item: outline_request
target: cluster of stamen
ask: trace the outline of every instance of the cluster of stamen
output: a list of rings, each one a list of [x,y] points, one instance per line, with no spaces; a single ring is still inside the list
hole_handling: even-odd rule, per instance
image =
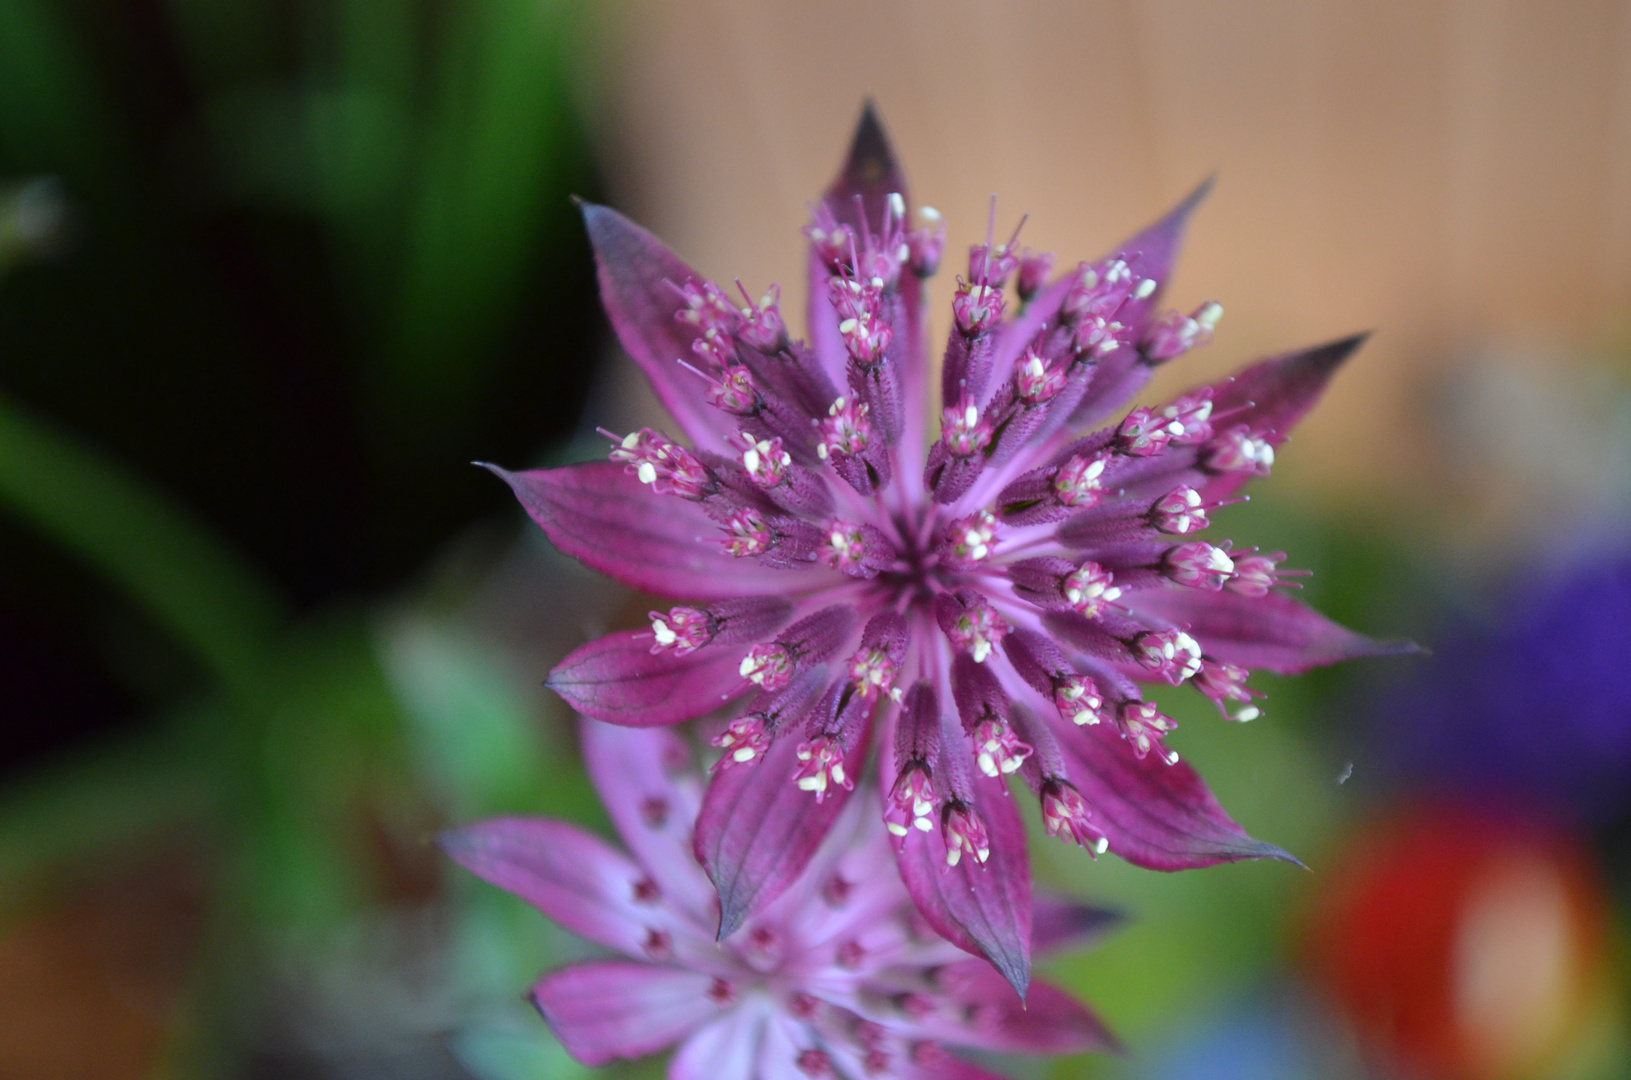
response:
[[[764,555],[773,545],[774,537],[767,523],[759,512],[751,508],[738,508],[729,515],[724,527],[728,537],[723,543],[726,551],[734,557],[743,558]]]
[[[1168,551],[1165,557],[1166,575],[1179,584],[1194,588],[1215,591],[1221,589],[1237,570],[1227,550],[1204,541],[1194,541],[1178,545]]]
[[[667,651],[676,656],[685,656],[711,641],[714,635],[715,621],[705,612],[695,608],[680,606],[672,608],[666,615],[654,611],[649,613],[654,640],[651,652],[656,654]]]
[[[965,854],[970,855],[979,863],[985,863],[990,857],[990,839],[984,824],[972,807],[955,798],[947,801],[942,810],[942,834],[945,847],[947,866],[956,867]]]
[[[797,746],[795,753],[798,763],[793,778],[799,789],[813,793],[817,802],[823,801],[832,788],[853,789],[853,781],[847,776],[843,758],[843,748],[835,738],[828,736],[819,736]]]
[[[658,493],[673,493],[693,500],[703,498],[713,485],[706,467],[689,451],[652,429],[644,428],[621,438],[610,454],[611,460],[625,464],[627,472]]]
[[[973,736],[976,752],[976,763],[983,773],[993,778],[1015,772],[1032,753],[1033,748],[1019,739],[1005,722],[994,719],[988,719],[980,722],[976,727]]]
[[[927,765],[920,761],[912,761],[901,771],[888,796],[885,817],[886,826],[896,837],[906,837],[911,827],[926,832],[933,828],[932,816],[938,799]]]
[[[1202,667],[1201,647],[1191,635],[1179,629],[1143,632],[1135,638],[1132,644],[1133,657],[1143,666],[1173,685],[1178,685],[1198,673]]]
[[[984,663],[995,647],[1011,630],[1009,624],[984,597],[974,596],[974,602],[958,613],[946,629],[947,635],[953,646],[968,653],[978,663]]]
[[[993,432],[990,423],[983,419],[978,408],[971,402],[964,402],[944,410],[942,428],[942,439],[952,456],[967,458],[982,452],[990,445]]]
[[[1044,825],[1048,836],[1060,836],[1084,848],[1095,858],[1108,850],[1109,841],[1091,821],[1091,815],[1085,800],[1077,789],[1065,779],[1050,778],[1043,785],[1040,798]]]
[[[1113,584],[1113,574],[1095,562],[1087,561],[1064,578],[1061,584],[1061,591],[1067,601],[1076,611],[1090,618],[1098,614],[1105,606],[1113,604],[1121,595],[1121,589]]]
[[[1165,735],[1176,729],[1176,723],[1161,713],[1154,703],[1140,700],[1130,700],[1122,703],[1118,710],[1117,717],[1122,736],[1131,744],[1135,756],[1141,759],[1153,752],[1169,765],[1177,763],[1178,755],[1164,746],[1161,741]]]
[[[741,661],[739,672],[741,676],[768,692],[773,692],[782,688],[791,680],[794,669],[794,659],[789,649],[778,641],[754,646]]]
[[[1165,362],[1210,341],[1223,312],[1221,305],[1215,302],[1205,302],[1187,317],[1174,310],[1157,320],[1148,333],[1143,349],[1144,354],[1151,362]]]
[[[819,421],[817,455],[824,460],[834,457],[853,457],[868,448],[871,437],[871,424],[868,417],[869,405],[851,398],[841,397],[832,402],[826,417]]]
[[[766,730],[763,718],[756,714],[749,714],[731,721],[722,733],[710,740],[711,744],[725,751],[715,767],[722,768],[749,763],[767,752],[771,743],[771,737]]]
[[[947,528],[947,532],[950,549],[957,560],[964,563],[978,563],[988,558],[993,551],[997,527],[996,518],[988,511],[982,509],[951,522]]]
[[[884,649],[864,649],[853,656],[848,663],[848,674],[851,682],[862,699],[869,703],[886,694],[897,701],[900,695],[893,687],[899,664]]]
[[[1188,628],[1141,615],[1135,590],[1170,587],[1228,591],[1249,599],[1266,595],[1294,573],[1278,569],[1283,553],[1230,552],[1230,545],[1188,539],[1167,548],[1154,534],[1188,538],[1210,526],[1209,480],[1222,474],[1268,474],[1279,437],[1231,419],[1250,406],[1233,405],[1218,412],[1210,388],[1156,408],[1133,408],[1114,427],[1068,443],[1070,414],[1097,364],[1143,363],[1149,367],[1209,342],[1223,309],[1213,302],[1150,320],[1148,302],[1160,288],[1135,252],[1099,264],[1081,264],[1056,310],[1005,371],[994,371],[1010,279],[1021,305],[1040,302],[1055,256],[988,240],[970,249],[968,279],[958,279],[939,439],[922,486],[944,510],[883,500],[902,433],[892,351],[906,329],[897,325],[905,270],[920,278],[933,274],[944,256],[945,224],[927,207],[909,230],[904,199],[894,194],[877,229],[840,221],[823,203],[805,233],[828,276],[825,289],[848,366],[816,373],[811,350],[789,339],[773,284],[757,303],[738,282],[740,307],[712,283],[692,280],[673,286],[680,299],[674,318],[695,332],[685,367],[705,380],[705,401],[742,425],[725,440],[741,471],[727,455],[701,457],[648,427],[615,438],[611,459],[653,490],[698,502],[724,534],[724,550],[768,565],[828,566],[855,580],[847,584],[877,605],[871,626],[895,619],[894,636],[868,628],[860,649],[835,662],[842,644],[840,630],[816,647],[796,633],[751,646],[737,670],[757,690],[755,710],[733,720],[712,741],[722,752],[717,769],[756,764],[792,723],[804,728],[792,781],[818,801],[854,785],[846,769],[844,741],[906,699],[895,683],[914,656],[925,683],[939,667],[910,651],[906,627],[924,625],[910,616],[930,605],[943,642],[911,642],[913,650],[951,647],[955,674],[942,671],[936,694],[956,685],[966,738],[959,747],[987,778],[1023,772],[1038,793],[1046,831],[1100,855],[1108,848],[1085,798],[1059,769],[1057,752],[1007,696],[1013,688],[984,666],[1016,628],[982,590],[1004,575],[1013,594],[989,592],[1007,612],[1027,600],[1064,626],[1095,622],[1107,645],[1095,660],[1087,643],[1073,660],[1060,645],[1037,661],[1025,678],[1071,729],[1112,721],[1138,760],[1153,754],[1170,765],[1179,759],[1162,741],[1177,726],[1123,677],[1142,668],[1147,681],[1189,682],[1233,721],[1258,717],[1248,671],[1205,654]],[[946,748],[934,737],[899,751],[905,762],[886,798],[885,822],[897,840],[933,830],[937,813],[948,866],[990,858],[990,837],[958,769],[939,773]],[[745,643],[754,637],[726,612],[681,606],[650,614],[653,653],[683,658],[716,640]],[[1016,480],[1015,449],[1031,439],[1054,454]],[[994,686],[979,709],[969,706],[970,670]],[[827,1055],[806,1050],[799,1065],[812,1075],[830,1075]],[[1014,645],[1037,630],[1020,615]],[[827,485],[846,482],[854,490],[838,500]],[[1022,529],[1063,522],[1049,537]],[[843,635],[864,604],[846,609]]]
[[[1054,679],[1053,701],[1061,717],[1077,726],[1098,725],[1104,717],[1104,697],[1097,684],[1091,677],[1077,674],[1069,674]]]
[[[1102,477],[1111,458],[1110,454],[1099,454],[1090,458],[1075,454],[1059,467],[1052,481],[1052,487],[1055,499],[1065,507],[1084,509],[1097,505],[1103,495]]]
[[[786,472],[792,462],[791,456],[785,449],[780,437],[762,440],[744,432],[739,432],[731,441],[741,451],[743,467],[754,483],[763,488],[772,488],[782,483]]]
[[[1032,406],[1042,405],[1056,397],[1066,386],[1066,375],[1033,349],[1029,348],[1016,362],[1014,373],[1015,392],[1021,401]]]

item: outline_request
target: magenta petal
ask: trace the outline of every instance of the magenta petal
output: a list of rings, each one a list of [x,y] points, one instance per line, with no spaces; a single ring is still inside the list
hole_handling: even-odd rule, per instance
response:
[[[1226,814],[1198,774],[1183,760],[1169,766],[1153,754],[1139,760],[1111,723],[1081,727],[1055,727],[1066,760],[1068,777],[1090,806],[1093,824],[1105,834],[1111,852],[1143,868],[1167,871],[1203,867],[1222,862],[1265,857],[1297,861],[1279,847],[1252,838]]]
[[[1123,917],[1117,912],[1076,903],[1036,893],[1033,897],[1032,931],[1031,940],[1033,955],[1040,956],[1057,951],[1078,951],[1094,946],[1110,931],[1121,924]]]
[[[1342,627],[1307,606],[1277,591],[1258,597],[1245,597],[1226,590],[1217,592],[1184,588],[1149,589],[1129,594],[1127,604],[1137,612],[1151,615],[1186,629],[1200,641],[1207,655],[1231,664],[1292,675],[1319,666],[1359,657],[1405,655],[1421,651],[1413,642],[1375,640]]]
[[[651,631],[622,631],[591,641],[570,654],[550,672],[545,684],[575,709],[591,718],[630,727],[656,727],[699,717],[723,705],[751,686],[740,674],[740,665],[750,645],[705,647],[681,657],[668,650],[653,655]]]
[[[1364,333],[1259,361],[1214,388],[1214,414],[1228,417],[1220,422],[1220,428],[1244,424],[1276,446],[1284,443],[1292,427],[1316,404],[1333,374],[1369,337]],[[1226,473],[1208,482],[1203,493],[1208,500],[1225,498],[1254,476],[1250,473]]]
[[[1156,280],[1157,287],[1153,294],[1141,299],[1133,298],[1117,313],[1117,319],[1130,327],[1139,328],[1135,337],[1141,337],[1143,328],[1162,299],[1165,287],[1174,267],[1190,215],[1209,193],[1214,183],[1213,178],[1208,178],[1163,217],[1119,246],[1114,257],[1125,259],[1136,277]]]
[[[895,1074],[901,1080],[1006,1080],[1001,1075],[989,1072],[942,1051],[928,1064],[922,1065],[909,1061],[900,1063]]]
[[[596,258],[603,305],[621,344],[643,371],[660,401],[694,445],[727,452],[726,438],[737,429],[733,418],[705,402],[705,382],[681,366],[679,359],[692,360],[693,328],[674,317],[684,303],[673,287],[701,277],[653,235],[610,208],[590,203],[580,204]]]
[[[728,555],[722,547],[720,527],[696,504],[675,495],[656,494],[613,462],[593,462],[554,469],[512,473],[492,465],[486,466],[509,484],[529,514],[561,551],[629,586],[664,595],[704,600],[784,592],[787,573]]]
[[[734,1009],[717,1020],[696,1031],[676,1052],[669,1066],[667,1080],[718,1080],[722,1078],[751,1076],[757,1047],[762,1043],[761,1030],[767,1019],[766,1010],[746,1006]]]
[[[1034,983],[1022,1002],[1012,987],[987,965],[972,961],[943,966],[935,976],[941,999],[952,1007],[939,1009],[909,1026],[917,1036],[998,1053],[1021,1053],[1043,1055],[1119,1050],[1119,1045],[1099,1019],[1063,990],[1044,982]]]
[[[871,101],[866,102],[856,127],[845,163],[822,198],[838,223],[850,226],[860,236],[864,218],[865,227],[875,235],[881,227],[890,193],[908,194],[905,177]],[[809,258],[808,325],[810,344],[836,386],[845,386],[848,357],[837,330],[838,320],[828,295],[829,271],[813,253]],[[906,324],[895,328],[899,340],[890,351],[902,364],[909,410],[919,405],[925,362],[921,284],[909,270],[903,269],[898,287]]]
[[[448,856],[482,879],[527,901],[572,933],[633,956],[641,956],[651,928],[670,930],[672,918],[656,907],[638,900],[639,887],[646,878],[644,870],[599,838],[569,824],[546,818],[495,818],[440,835],[437,843]]]
[[[907,188],[905,177],[872,102],[868,101],[864,106],[853,135],[845,163],[823,198],[838,222],[848,225],[859,233],[863,226],[877,234],[884,217],[889,195],[896,192],[906,198]],[[859,213],[856,206],[857,196],[862,204]]]
[[[627,961],[605,961],[576,964],[548,974],[532,987],[530,998],[571,1056],[585,1064],[599,1067],[617,1059],[638,1058],[670,1046],[720,1013],[720,1008],[707,995],[713,979],[702,973]]]
[[[946,850],[940,831],[911,829],[897,847],[897,866],[918,910],[936,931],[963,950],[986,958],[1022,997],[1030,978],[1031,887],[1024,826],[1020,814],[1003,781],[979,775],[972,778],[979,813],[989,834],[992,854],[984,865],[966,856],[954,868],[946,864]]]
[[[690,754],[684,742],[669,731],[643,731],[586,720],[580,724],[581,744],[587,769],[607,811],[628,848],[651,875],[666,904],[679,908],[703,926],[712,919],[713,888],[693,855],[690,830],[701,801],[701,788],[690,768]]]
[[[852,792],[833,786],[821,802],[793,782],[800,736],[796,731],[784,731],[759,761],[719,770],[709,784],[696,825],[695,852],[717,889],[721,912],[718,939],[729,937],[751,916],[780,895],[804,871]],[[864,765],[870,730],[853,740],[844,757],[847,775],[858,778]]]

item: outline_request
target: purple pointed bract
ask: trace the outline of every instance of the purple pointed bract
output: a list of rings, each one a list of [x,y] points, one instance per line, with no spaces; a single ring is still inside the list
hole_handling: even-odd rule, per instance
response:
[[[446,834],[439,840],[444,851],[474,874],[527,900],[565,928],[621,956],[578,963],[544,975],[528,995],[571,1055],[592,1066],[678,1046],[667,1073],[671,1080],[745,1080],[749,1077],[951,1078],[998,1080],[948,1052],[946,1047],[1045,1055],[1116,1049],[1116,1043],[1094,1015],[1060,989],[1038,982],[1024,999],[988,965],[934,934],[918,914],[891,863],[888,834],[876,815],[854,800],[837,817],[793,888],[748,919],[730,942],[715,943],[718,910],[712,885],[692,854],[692,826],[703,803],[701,777],[689,769],[689,750],[671,731],[627,730],[589,720],[583,724],[583,749],[591,775],[628,853],[565,822],[536,818],[497,818]],[[1115,919],[1104,911],[1041,899],[1031,911],[1039,951],[1086,944]]]
[[[629,585],[678,599],[643,630],[588,643],[554,669],[548,684],[584,715],[631,726],[666,724],[728,709],[721,758],[697,828],[697,851],[722,897],[721,937],[729,936],[798,877],[872,761],[903,875],[923,914],[942,935],[988,958],[1022,990],[1028,975],[1028,886],[1023,833],[1005,779],[1016,772],[1037,797],[1051,836],[1167,871],[1286,853],[1246,835],[1169,743],[1174,726],[1139,685],[1189,683],[1234,721],[1258,716],[1249,671],[1294,672],[1344,659],[1409,649],[1355,635],[1285,594],[1284,556],[1199,539],[1212,511],[1273,465],[1276,450],[1362,336],[1283,354],[1163,403],[1117,414],[1160,366],[1210,339],[1220,306],[1162,314],[1160,304],[1186,222],[1207,186],[1101,260],[1081,263],[1048,283],[1053,258],[992,240],[974,247],[953,294],[951,324],[933,409],[923,283],[943,259],[944,229],[933,210],[911,217],[904,178],[869,108],[840,175],[813,211],[807,342],[790,338],[775,289],[738,300],[702,278],[651,235],[605,206],[584,206],[608,317],[686,441],[647,429],[616,437],[608,462],[502,476],[560,549]]]

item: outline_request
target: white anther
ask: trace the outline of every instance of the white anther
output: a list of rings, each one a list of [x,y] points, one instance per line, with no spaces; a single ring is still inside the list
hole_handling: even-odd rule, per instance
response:
[[[652,486],[657,478],[657,473],[654,465],[646,461],[642,461],[637,464],[637,478],[641,483]]]
[[[678,640],[677,636],[669,625],[662,618],[652,618],[651,623],[656,642],[660,646],[670,646]]]
[[[1140,283],[1135,292],[1135,297],[1141,300],[1147,298],[1155,292],[1157,287],[1157,282],[1153,279],[1146,278]]]
[[[888,197],[888,201],[889,209],[896,219],[905,219],[905,202],[902,194],[898,192],[891,192]]]

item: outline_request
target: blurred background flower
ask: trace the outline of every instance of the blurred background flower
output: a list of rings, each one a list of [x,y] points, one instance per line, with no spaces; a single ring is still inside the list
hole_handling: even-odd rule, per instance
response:
[[[824,184],[864,95],[876,97],[920,198],[945,213],[955,252],[982,232],[991,190],[1048,250],[1099,252],[1216,170],[1220,183],[1192,229],[1172,300],[1186,311],[1213,289],[1229,311],[1196,379],[1283,344],[1375,326],[1375,339],[1286,451],[1248,514],[1216,518],[1240,544],[1271,543],[1314,571],[1306,599],[1358,630],[1420,639],[1436,656],[1271,684],[1264,720],[1226,727],[1175,697],[1176,741],[1245,828],[1302,856],[1314,871],[1248,864],[1168,877],[1036,846],[1039,879],[1134,918],[1095,954],[1050,962],[1045,975],[1095,1003],[1132,1050],[1127,1060],[1065,1059],[1045,1075],[1137,1077],[1626,1076],[1624,931],[1631,863],[1623,778],[1625,586],[1609,555],[1627,550],[1631,385],[1631,3],[1475,3],[757,4],[477,0],[455,5],[0,0],[0,816],[0,1074],[26,1076],[583,1076],[513,992],[578,947],[502,895],[467,887],[422,842],[445,824],[501,812],[547,813],[606,830],[543,672],[574,646],[651,606],[589,577],[526,532],[502,485],[464,463],[569,461],[590,394],[595,421],[623,431],[653,417],[601,325],[571,192],[629,211],[708,275],[796,283],[802,207]],[[1514,1003],[1553,1019],[1521,1030],[1500,1022]]]

